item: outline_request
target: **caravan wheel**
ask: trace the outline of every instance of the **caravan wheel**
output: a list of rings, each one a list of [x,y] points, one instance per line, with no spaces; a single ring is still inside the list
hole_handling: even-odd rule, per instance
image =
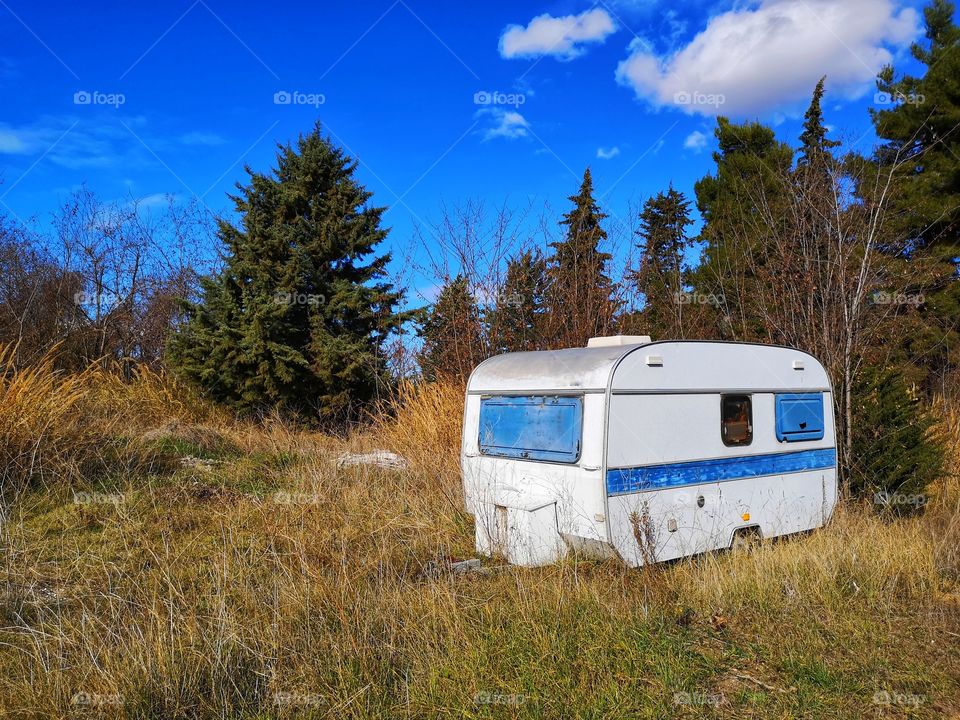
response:
[[[731,542],[730,550],[735,553],[750,552],[758,545],[761,539],[759,528],[755,526],[739,528],[735,531]]]

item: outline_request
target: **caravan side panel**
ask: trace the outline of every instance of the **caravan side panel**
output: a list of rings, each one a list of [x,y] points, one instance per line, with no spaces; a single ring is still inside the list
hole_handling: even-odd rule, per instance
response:
[[[728,547],[738,528],[756,528],[763,537],[774,537],[820,527],[831,517],[836,500],[836,466],[832,398],[821,366],[809,355],[786,349],[733,345],[661,344],[638,350],[622,361],[628,372],[615,374],[610,402],[606,474],[611,540],[619,555],[631,565],[671,559]],[[727,445],[721,431],[723,396],[749,397],[751,438],[738,445]],[[660,364],[647,365],[645,354],[656,354]],[[820,403],[822,416],[814,412],[813,400]],[[799,357],[803,370],[793,369]],[[822,428],[816,428],[818,416],[822,418]]]

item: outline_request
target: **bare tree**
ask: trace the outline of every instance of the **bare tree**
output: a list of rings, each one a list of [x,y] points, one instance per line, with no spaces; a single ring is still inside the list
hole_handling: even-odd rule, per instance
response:
[[[724,299],[733,316],[758,320],[763,339],[808,350],[824,363],[834,384],[834,401],[838,411],[838,443],[841,465],[849,468],[854,424],[853,390],[867,354],[884,345],[880,334],[903,303],[882,301],[886,298],[908,298],[915,270],[902,258],[907,239],[897,236],[890,221],[896,176],[906,158],[882,167],[853,154],[838,158],[826,152],[802,166],[792,169],[777,168],[773,183],[756,183],[742,202],[753,210],[741,216],[752,219],[729,229],[726,261],[737,269],[737,276],[750,278],[750,282],[726,284],[735,288],[733,296]]]
[[[196,204],[177,205],[171,197],[157,214],[137,200],[106,203],[85,188],[72,195],[54,215],[49,226],[36,230],[0,217],[0,342],[17,346],[17,363],[32,363],[56,346],[59,365],[77,368],[94,361],[119,363],[128,370],[135,363],[158,364],[162,358],[168,331],[180,315],[180,299],[191,298],[196,291],[199,271],[216,261],[210,248],[209,220]]]

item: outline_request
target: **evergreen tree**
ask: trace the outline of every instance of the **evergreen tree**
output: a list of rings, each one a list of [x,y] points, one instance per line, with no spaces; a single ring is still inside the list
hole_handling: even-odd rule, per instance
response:
[[[696,203],[704,223],[698,241],[705,245],[703,260],[692,277],[695,292],[714,298],[717,303],[703,309],[714,311],[714,337],[752,341],[768,339],[768,330],[761,321],[762,314],[756,304],[765,294],[758,291],[755,268],[764,266],[770,235],[771,220],[786,219],[784,178],[788,176],[793,162],[793,152],[789,146],[777,140],[772,129],[756,122],[734,125],[727,118],[719,117],[715,131],[719,148],[712,154],[716,165],[715,174],[704,177],[695,184]]]
[[[540,347],[544,308],[546,281],[546,262],[539,250],[527,250],[508,262],[504,281],[493,307],[486,316],[492,347],[496,353],[536,350]]]
[[[560,225],[565,228],[563,240],[549,244],[553,251],[547,265],[546,314],[546,339],[552,347],[582,347],[590,337],[609,333],[618,306],[612,295],[613,285],[606,273],[606,265],[612,256],[600,249],[607,236],[600,223],[606,218],[594,198],[591,172],[586,168],[579,194],[568,198],[575,206],[564,215]]]
[[[793,209],[785,213],[786,231],[782,237],[792,242],[792,246],[781,248],[776,262],[782,291],[777,294],[782,316],[788,305],[795,308],[792,314],[806,319],[825,316],[817,308],[822,303],[836,300],[826,296],[824,289],[833,286],[837,259],[833,250],[836,226],[835,197],[836,177],[844,170],[830,152],[841,143],[828,138],[821,105],[824,91],[825,76],[818,81],[805,114],[797,164],[787,181],[788,204]],[[800,338],[792,337],[789,331],[778,341],[800,343]]]
[[[900,502],[905,497],[921,495],[931,482],[939,477],[944,465],[944,448],[929,434],[933,421],[915,393],[911,393],[901,373],[894,367],[873,365],[863,369],[855,394],[857,421],[854,431],[850,478],[852,491],[857,494],[881,497],[894,496],[889,509],[900,512],[917,509],[916,505]]]
[[[922,76],[906,75],[896,80],[894,67],[887,65],[880,73],[877,82],[879,100],[888,106],[883,109],[871,109],[877,135],[886,142],[879,148],[877,159],[883,163],[899,159],[916,158],[904,166],[904,181],[898,189],[904,219],[917,242],[923,245],[936,241],[946,243],[955,250],[960,226],[960,29],[954,21],[954,4],[945,0],[934,0],[924,12],[927,46],[915,42],[911,48],[912,56],[926,68]]]
[[[822,109],[821,105],[826,77],[822,77],[815,87],[811,102],[804,116],[803,131],[800,136],[801,145],[798,166],[817,164],[819,160],[833,148],[840,145],[839,141],[826,138],[827,130],[824,124]]]
[[[420,365],[425,376],[431,380],[443,377],[465,380],[477,364],[485,358],[482,326],[479,308],[466,278],[459,274],[455,279],[446,282],[433,305],[426,314],[420,325],[419,332],[423,342],[419,357]]]
[[[251,181],[231,197],[241,221],[237,226],[222,219],[217,226],[225,257],[223,271],[202,281],[202,301],[186,305],[187,319],[170,340],[169,358],[174,369],[217,399],[243,411],[276,406],[321,416],[324,420],[344,419],[376,393],[378,386],[387,380],[382,346],[388,334],[407,318],[394,310],[402,296],[383,280],[389,256],[374,253],[388,232],[380,226],[384,208],[367,205],[372,195],[354,179],[356,163],[324,137],[318,124],[309,135],[300,136],[295,146],[279,146],[274,171],[264,174],[247,169]]]
[[[895,210],[889,219],[897,235],[907,240],[890,251],[910,266],[912,281],[906,292],[925,301],[920,305],[898,308],[899,321],[910,329],[901,333],[901,359],[923,358],[908,369],[930,392],[960,360],[960,281],[960,99],[960,29],[954,21],[955,5],[945,0],[935,0],[925,10],[925,40],[911,46],[912,57],[925,67],[922,75],[897,77],[893,66],[884,67],[877,80],[878,100],[886,106],[871,111],[877,135],[884,141],[874,156],[881,166],[900,163],[898,183],[892,195]]]
[[[684,314],[688,304],[685,289],[688,270],[685,254],[691,244],[691,239],[687,237],[686,229],[691,223],[689,212],[690,203],[683,194],[671,186],[666,193],[662,192],[647,200],[640,215],[640,228],[637,233],[641,240],[638,246],[641,253],[639,268],[632,276],[638,290],[644,297],[644,308],[633,322],[637,329],[658,338],[685,338]]]

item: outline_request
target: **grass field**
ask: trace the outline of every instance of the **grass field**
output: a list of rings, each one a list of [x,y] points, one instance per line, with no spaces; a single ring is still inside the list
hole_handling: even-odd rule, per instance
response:
[[[457,388],[440,385],[402,388],[395,420],[385,411],[369,429],[343,440],[298,430],[274,418],[256,425],[237,422],[206,406],[166,378],[145,373],[127,385],[100,371],[65,378],[45,369],[18,374],[8,364],[0,402],[0,433],[8,497],[0,538],[0,717],[256,718],[331,717],[855,718],[960,717],[960,488],[954,478],[940,482],[925,513],[910,519],[879,519],[868,506],[845,501],[826,530],[734,554],[716,554],[641,570],[577,559],[544,569],[503,568],[492,559],[481,573],[456,575],[443,571],[447,561],[474,557],[472,520],[463,510],[456,454],[461,396]],[[405,470],[337,467],[340,453],[381,447],[397,450],[411,461]],[[960,456],[960,415],[943,406],[940,430],[953,439],[952,468]]]

